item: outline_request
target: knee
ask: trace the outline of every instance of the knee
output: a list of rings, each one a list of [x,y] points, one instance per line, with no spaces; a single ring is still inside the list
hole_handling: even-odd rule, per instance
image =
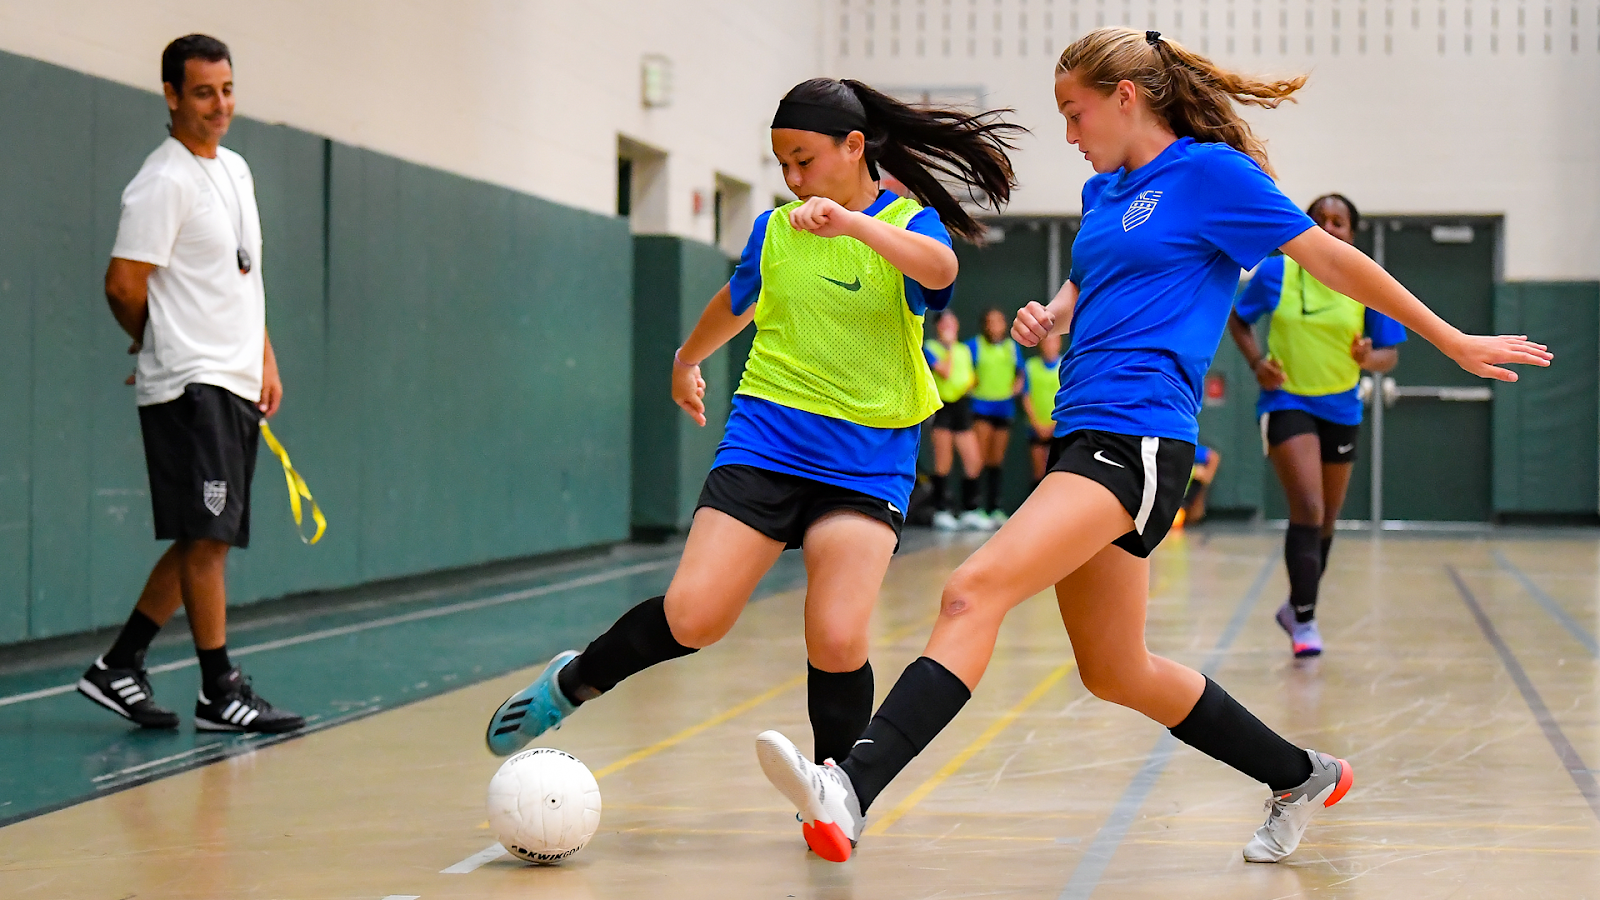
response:
[[[987,590],[987,579],[983,573],[968,566],[961,566],[947,580],[942,593],[939,618],[951,620],[981,618],[992,616],[992,591]]]
[[[868,657],[868,636],[862,631],[848,627],[826,624],[813,632],[808,643],[808,658],[812,665],[821,670],[829,672],[846,672],[858,670]]]
[[[186,566],[191,568],[215,566],[223,563],[231,546],[225,542],[209,539],[197,539],[185,542],[182,548],[182,557]]]
[[[666,602],[666,614],[672,637],[682,646],[695,649],[702,649],[719,641],[729,632],[737,620],[737,613],[730,615],[721,610],[707,608],[708,604],[687,602],[673,602],[677,599],[669,592]]]
[[[1292,520],[1294,524],[1323,526],[1325,517],[1325,507],[1323,499],[1320,495],[1308,491],[1291,497]]]
[[[1098,699],[1137,710],[1141,708],[1144,695],[1144,683],[1137,666],[1124,663],[1093,663],[1085,665],[1080,663],[1080,677],[1086,689]]]

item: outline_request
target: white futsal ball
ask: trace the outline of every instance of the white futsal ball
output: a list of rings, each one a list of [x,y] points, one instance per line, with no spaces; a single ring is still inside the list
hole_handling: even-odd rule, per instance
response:
[[[547,864],[559,862],[580,851],[596,833],[601,818],[601,796],[595,777],[579,759],[554,748],[531,748],[509,757],[492,779],[488,788],[487,809],[490,826],[503,846],[514,855],[528,862]]]

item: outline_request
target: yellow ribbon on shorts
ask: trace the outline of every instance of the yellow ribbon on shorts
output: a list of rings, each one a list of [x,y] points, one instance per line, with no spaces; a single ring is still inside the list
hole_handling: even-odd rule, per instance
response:
[[[292,513],[297,532],[303,543],[314,545],[321,539],[326,528],[326,519],[313,497],[305,480],[294,468],[284,447],[273,434],[265,418],[260,421],[261,434],[268,447],[282,464],[285,473]],[[317,526],[314,534],[309,540],[303,535],[301,497],[310,503],[312,518]]]

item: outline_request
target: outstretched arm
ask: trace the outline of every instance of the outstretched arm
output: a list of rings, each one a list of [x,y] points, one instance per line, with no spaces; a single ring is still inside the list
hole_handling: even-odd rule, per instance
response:
[[[1465,334],[1441,318],[1362,252],[1314,226],[1282,246],[1283,252],[1328,287],[1398,321],[1437,347],[1465,370],[1481,377],[1511,382],[1517,380],[1517,374],[1501,366],[1508,364],[1548,365],[1553,356],[1544,345],[1529,341],[1525,335],[1482,336]]]
[[[679,349],[674,360],[671,392],[673,400],[701,426],[706,424],[703,399],[706,385],[700,373],[700,363],[744,329],[754,317],[757,305],[753,304],[742,314],[736,316],[732,311],[730,288],[725,284],[711,299],[695,327]]]

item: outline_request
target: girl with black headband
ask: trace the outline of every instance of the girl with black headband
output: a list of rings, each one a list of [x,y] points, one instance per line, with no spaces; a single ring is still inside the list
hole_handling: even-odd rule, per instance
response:
[[[1290,512],[1283,552],[1290,586],[1289,597],[1275,613],[1276,622],[1289,636],[1294,657],[1319,656],[1324,648],[1315,615],[1320,587],[1355,459],[1362,413],[1358,386],[1362,371],[1387,372],[1398,363],[1398,344],[1406,339],[1405,329],[1392,319],[1324,285],[1292,259],[1277,255],[1262,262],[1236,301],[1227,328],[1261,386],[1257,409],[1261,422],[1263,448],[1284,488]],[[1348,244],[1353,243],[1360,217],[1352,201],[1340,194],[1327,194],[1313,201],[1306,211],[1319,227]],[[1263,354],[1250,324],[1269,314],[1268,353]]]
[[[960,711],[988,666],[1002,621],[1009,609],[1053,586],[1084,685],[1097,696],[1139,711],[1170,729],[1171,735],[1271,788],[1268,816],[1243,851],[1247,861],[1275,862],[1295,850],[1314,809],[1337,802],[1354,782],[1350,765],[1329,755],[1298,748],[1272,731],[1205,675],[1149,652],[1144,641],[1150,553],[1166,533],[1182,500],[1194,456],[1202,381],[1220,340],[1242,268],[1252,268],[1277,247],[1330,288],[1394,317],[1474,374],[1506,381],[1517,377],[1500,363],[1548,364],[1550,353],[1522,337],[1467,336],[1438,317],[1360,252],[1319,228],[1274,186],[1262,143],[1238,114],[1235,102],[1271,108],[1301,88],[1304,77],[1264,82],[1226,71],[1154,33],[1102,28],[1069,45],[1057,65],[1054,93],[1071,142],[1098,172],[1083,188],[1083,216],[1068,282],[1047,306],[1032,302],[1018,312],[1011,334],[1026,346],[1063,332],[1070,342],[1061,364],[1049,471],[1021,509],[949,577],[925,654],[906,669],[847,758],[821,767],[805,761],[781,734],[766,731],[756,740],[767,777],[799,808],[809,843],[823,858],[848,859],[870,802]]]
[[[815,78],[792,89],[779,105],[771,128],[772,149],[797,200],[759,217],[730,283],[716,294],[671,363],[673,400],[700,425],[705,422],[700,362],[754,321],[757,332],[712,470],[706,479],[678,569],[665,595],[641,602],[580,652],[558,654],[534,683],[510,697],[492,717],[486,737],[491,752],[508,755],[635,672],[707,647],[729,632],[761,578],[786,549],[803,549],[807,573],[805,632],[809,662],[809,708],[818,759],[844,756],[870,719],[874,683],[867,658],[869,621],[883,577],[898,542],[915,475],[920,424],[940,406],[923,352],[923,313],[947,307],[958,268],[949,232],[974,240],[983,228],[944,187],[950,181],[997,207],[1008,199],[1013,182],[1008,139],[1022,130],[995,115],[913,108],[858,82]],[[878,189],[880,170],[898,178],[915,198]]]

